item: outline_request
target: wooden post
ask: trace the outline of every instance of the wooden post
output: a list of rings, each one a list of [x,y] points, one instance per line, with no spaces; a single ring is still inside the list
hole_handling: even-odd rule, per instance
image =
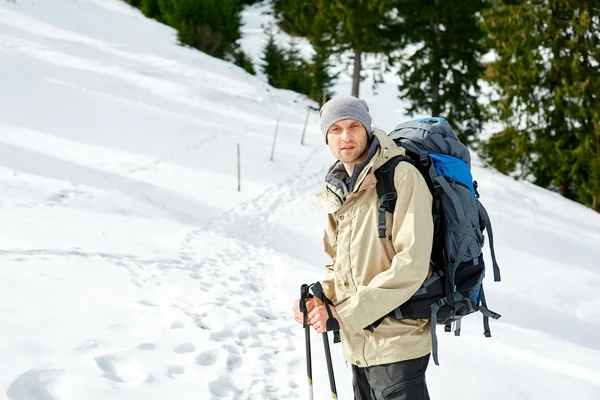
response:
[[[309,117],[310,111],[310,107],[307,107],[307,111],[305,121],[302,135],[301,140],[301,145],[304,145],[304,142],[307,125]]]
[[[238,192],[241,192],[241,169],[240,150],[240,146],[238,142],[237,145],[237,164],[238,184]]]
[[[273,161],[274,155],[275,146],[276,142],[277,132],[278,134],[279,119],[277,119],[275,132],[274,135],[272,147],[271,156],[270,160]]]

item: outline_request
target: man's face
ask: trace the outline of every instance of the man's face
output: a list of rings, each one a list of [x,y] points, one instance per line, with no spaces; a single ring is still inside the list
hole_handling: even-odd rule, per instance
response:
[[[332,125],[329,129],[327,135],[328,145],[332,154],[339,160],[344,163],[350,164],[360,162],[362,158],[366,155],[368,148],[368,136],[366,130],[362,124],[353,120],[341,120]]]

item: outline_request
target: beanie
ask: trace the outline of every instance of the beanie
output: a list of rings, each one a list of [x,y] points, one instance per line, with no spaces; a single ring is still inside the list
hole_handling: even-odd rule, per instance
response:
[[[325,103],[321,109],[320,114],[320,121],[322,133],[323,133],[327,143],[327,132],[332,125],[341,120],[350,119],[360,122],[366,130],[369,137],[371,136],[371,122],[372,122],[367,103],[363,100],[352,96],[337,96]]]

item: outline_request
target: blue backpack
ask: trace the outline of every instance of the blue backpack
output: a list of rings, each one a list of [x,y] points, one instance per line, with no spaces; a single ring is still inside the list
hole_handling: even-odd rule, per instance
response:
[[[398,156],[391,159],[375,171],[379,201],[379,237],[386,241],[386,212],[393,212],[397,196],[394,184],[394,170],[399,162],[409,162],[417,168],[425,179],[433,197],[432,213],[434,225],[434,239],[431,257],[433,273],[409,300],[368,327],[372,333],[385,317],[400,319],[430,319],[434,362],[438,366],[436,325],[445,325],[445,332],[451,332],[453,323],[455,335],[460,335],[462,318],[476,312],[482,312],[485,337],[490,337],[489,318],[499,319],[500,315],[488,309],[482,283],[485,275],[485,266],[482,252],[485,229],[489,238],[494,277],[494,281],[500,281],[500,271],[496,261],[491,223],[487,212],[479,200],[476,183],[473,179],[470,168],[470,154],[468,148],[462,144],[448,122],[443,118],[431,117],[406,122],[399,125],[389,134],[395,143],[406,150],[406,157]]]

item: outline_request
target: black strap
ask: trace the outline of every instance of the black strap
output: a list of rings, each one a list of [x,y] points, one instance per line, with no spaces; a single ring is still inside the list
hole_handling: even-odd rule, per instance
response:
[[[311,287],[315,297],[321,300],[324,304],[326,308],[328,314],[328,318],[326,322],[326,331],[333,331],[334,339],[334,343],[338,343],[341,342],[340,333],[339,335],[340,326],[338,321],[333,315],[331,311],[330,305],[333,306],[333,302],[327,298],[324,294],[322,286],[320,282],[315,282]]]
[[[385,163],[374,172],[377,180],[376,188],[379,200],[379,213],[378,224],[379,238],[386,238],[386,211],[392,213],[395,208],[397,197],[397,192],[394,183],[394,172],[397,165],[402,161],[411,161],[402,155],[393,157]]]
[[[303,284],[301,287],[301,294],[299,304],[299,310],[304,314],[303,327],[304,328],[306,328],[308,324],[307,318],[308,314],[307,306],[306,305],[306,301],[312,298],[313,296],[314,295],[310,294],[310,289],[307,284]]]
[[[436,333],[437,319],[437,314],[440,307],[444,306],[447,302],[446,298],[444,298],[439,300],[431,305],[431,328],[432,350],[432,356],[435,364],[439,366],[438,353],[438,342]]]
[[[455,324],[454,335],[456,336],[460,336],[461,328],[461,319],[458,319]]]
[[[495,282],[501,281],[500,270],[496,260],[494,245],[493,240],[493,233],[490,219],[486,209],[481,203],[482,202],[477,201],[478,208],[481,215],[483,219],[485,228],[487,230],[489,238],[491,255],[493,265],[494,277]]]
[[[481,304],[479,310],[483,315],[484,335],[487,337],[491,337],[491,332],[489,322],[489,318],[494,318],[492,319],[498,320],[501,316],[501,315],[492,311],[488,309],[483,288],[483,284],[480,289],[481,297]]]

